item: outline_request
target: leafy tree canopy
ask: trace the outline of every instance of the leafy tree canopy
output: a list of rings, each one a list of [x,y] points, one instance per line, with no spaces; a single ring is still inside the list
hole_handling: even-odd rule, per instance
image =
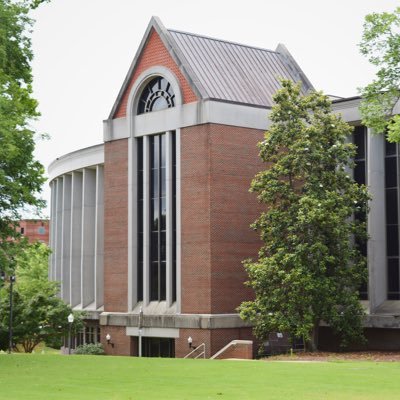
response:
[[[0,266],[9,264],[10,250],[8,239],[18,236],[15,227],[20,217],[20,211],[26,207],[35,207],[39,209],[45,204],[38,197],[45,179],[43,166],[34,157],[33,153],[35,146],[35,134],[30,125],[31,121],[38,117],[37,102],[32,96],[32,73],[30,64],[32,60],[31,40],[29,36],[32,22],[28,15],[30,8],[39,5],[41,1],[24,1],[0,0]]]
[[[385,12],[381,13],[373,13],[365,17],[364,30],[360,47],[361,53],[367,57],[370,63],[378,68],[375,80],[360,91],[363,98],[360,108],[363,120],[363,124],[372,128],[378,133],[387,132],[388,140],[392,142],[400,142],[400,115],[393,115],[394,108],[400,97],[400,6],[392,13]]]
[[[38,243],[27,246],[25,252],[16,258],[16,281],[13,292],[13,342],[22,347],[25,352],[32,352],[37,345],[42,342],[49,342],[54,343],[61,340],[68,330],[67,316],[73,311],[58,297],[59,285],[55,282],[50,282],[47,275],[50,250],[45,244]],[[3,287],[0,291],[0,346],[7,347],[7,341],[9,318],[9,305],[10,283],[6,280]],[[74,331],[82,328],[82,317],[81,313],[74,312]]]
[[[255,300],[242,303],[239,309],[241,317],[252,322],[256,336],[264,340],[272,332],[286,332],[295,337],[303,337],[311,350],[316,348],[318,327],[321,321],[325,321],[341,336],[342,344],[346,345],[352,340],[362,338],[362,321],[363,311],[358,298],[358,289],[366,278],[366,261],[355,244],[366,239],[366,228],[362,218],[352,219],[353,214],[366,215],[368,195],[365,187],[357,185],[349,174],[356,147],[347,140],[353,129],[338,116],[331,113],[331,104],[327,96],[314,92],[301,97],[299,85],[283,80],[281,89],[274,96],[275,105],[270,115],[272,124],[259,146],[261,159],[266,163],[266,169],[257,174],[250,189],[258,194],[258,198],[267,208],[253,225],[260,233],[263,244],[257,261],[247,260],[245,266],[249,276],[248,284],[255,290]]]

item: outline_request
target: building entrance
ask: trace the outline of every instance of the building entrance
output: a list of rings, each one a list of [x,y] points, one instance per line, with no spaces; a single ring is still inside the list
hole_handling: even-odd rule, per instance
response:
[[[175,358],[175,340],[170,338],[156,338],[144,337],[142,343],[142,355],[145,357],[158,357]]]

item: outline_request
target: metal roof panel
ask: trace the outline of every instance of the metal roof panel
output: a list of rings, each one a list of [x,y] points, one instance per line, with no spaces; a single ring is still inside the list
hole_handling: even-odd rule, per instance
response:
[[[303,82],[303,93],[313,88],[285,48],[286,53],[258,48],[173,30],[168,30],[185,60],[190,66],[191,70],[194,75],[193,79],[198,80],[206,92],[205,97],[225,101],[269,107],[273,105],[272,97],[280,86],[279,79],[283,78]]]

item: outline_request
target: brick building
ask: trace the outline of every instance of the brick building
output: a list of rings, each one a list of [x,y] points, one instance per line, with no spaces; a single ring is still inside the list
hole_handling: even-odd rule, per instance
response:
[[[248,192],[250,181],[261,168],[256,145],[269,125],[267,116],[281,77],[301,82],[304,93],[313,87],[283,44],[272,51],[166,29],[157,18],[152,18],[108,119],[104,123],[104,144],[84,149],[60,157],[50,165],[51,187],[51,248],[50,278],[62,282],[61,296],[75,308],[87,311],[89,328],[98,327],[99,334],[93,336],[101,340],[108,354],[184,357],[189,351],[188,338],[194,347],[204,343],[207,358],[216,353],[232,340],[251,339],[251,328],[239,318],[236,309],[242,301],[251,298],[252,292],[244,286],[246,275],[241,263],[246,258],[255,257],[260,246],[259,238],[249,227],[261,210],[254,196]],[[394,329],[396,308],[400,298],[398,255],[386,255],[385,233],[388,225],[397,227],[398,221],[387,223],[381,214],[389,204],[382,195],[389,189],[397,196],[398,183],[389,187],[381,177],[387,173],[388,157],[397,161],[398,148],[386,150],[383,136],[371,136],[362,126],[355,129],[354,139],[359,145],[357,180],[368,183],[377,200],[372,205],[368,229],[373,238],[368,245],[370,280],[363,296],[370,313],[366,326],[380,329],[380,333]],[[334,100],[333,109],[354,125],[359,125],[358,98]],[[368,159],[371,149],[381,156]]]
[[[18,230],[22,235],[28,239],[30,243],[38,241],[49,245],[49,220],[43,219],[24,219],[19,221],[19,226]]]

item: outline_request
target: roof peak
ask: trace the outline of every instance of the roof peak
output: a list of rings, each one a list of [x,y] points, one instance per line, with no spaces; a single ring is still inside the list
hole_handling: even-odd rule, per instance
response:
[[[308,79],[284,45],[279,44],[276,50],[272,50],[178,30],[165,28],[159,17],[153,16],[150,21],[112,109],[109,118],[113,118],[126,91],[142,53],[148,42],[153,29],[159,37],[165,48],[194,92],[198,99],[215,99],[222,101],[255,106],[270,107],[273,102],[273,95],[280,87],[280,78],[303,82],[303,88],[305,92],[313,88]]]

